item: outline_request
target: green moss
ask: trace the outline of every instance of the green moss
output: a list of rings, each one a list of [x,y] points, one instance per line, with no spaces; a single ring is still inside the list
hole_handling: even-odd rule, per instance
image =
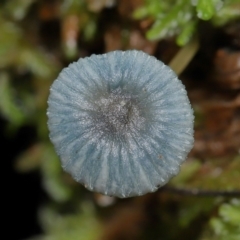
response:
[[[149,0],[145,0],[144,5],[140,8],[135,11],[133,15],[134,18],[139,19],[148,18],[152,19],[153,23],[151,27],[147,32],[146,35],[149,40],[155,40],[170,37],[174,35],[178,36],[176,41],[178,45],[182,46],[189,42],[191,38],[195,33],[197,31],[197,27],[200,20],[214,20],[213,22],[219,25],[225,23],[229,20],[240,16],[239,9],[237,10],[233,6],[238,1],[234,0],[223,1],[221,0],[191,0],[193,1],[185,0],[163,1],[154,0],[150,1]]]

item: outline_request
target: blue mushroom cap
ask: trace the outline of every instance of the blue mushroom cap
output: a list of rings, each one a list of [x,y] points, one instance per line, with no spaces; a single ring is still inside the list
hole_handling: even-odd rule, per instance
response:
[[[90,190],[121,198],[142,195],[146,193],[155,191],[166,183],[179,172],[180,165],[185,159],[193,144],[193,112],[184,86],[171,69],[155,58],[141,51],[132,50],[128,51],[116,51],[101,55],[94,55],[80,59],[62,70],[58,77],[52,84],[48,101],[48,125],[50,132],[50,138],[54,145],[57,153],[60,157],[63,168],[72,175],[75,180],[81,183]]]

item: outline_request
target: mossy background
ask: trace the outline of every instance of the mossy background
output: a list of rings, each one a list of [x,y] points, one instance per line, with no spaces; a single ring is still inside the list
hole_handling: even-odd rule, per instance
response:
[[[0,2],[0,136],[3,179],[2,206],[6,211],[2,217],[4,223],[2,235],[11,240],[29,239],[34,240],[137,240],[154,239],[177,240],[185,239],[214,240],[240,240],[240,48],[240,0],[171,0],[167,1],[149,0],[4,0]],[[186,86],[195,114],[195,145],[181,171],[169,184],[155,193],[139,197],[122,200],[103,196],[86,190],[62,170],[58,158],[48,137],[46,110],[49,88],[59,72],[71,62],[94,53],[103,53],[118,49],[138,49],[153,55],[174,68]]]

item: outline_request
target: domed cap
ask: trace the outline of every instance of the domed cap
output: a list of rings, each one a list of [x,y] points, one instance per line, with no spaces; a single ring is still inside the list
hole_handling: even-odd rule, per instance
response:
[[[49,106],[47,111],[50,134],[50,138],[54,145],[57,153],[60,157],[63,168],[72,175],[75,180],[81,183],[90,190],[121,198],[142,195],[146,193],[155,191],[161,186],[167,183],[169,179],[178,173],[181,164],[185,159],[193,144],[193,113],[184,86],[171,69],[155,58],[140,51],[116,51],[101,55],[95,55],[80,59],[63,70],[52,85],[48,102]]]

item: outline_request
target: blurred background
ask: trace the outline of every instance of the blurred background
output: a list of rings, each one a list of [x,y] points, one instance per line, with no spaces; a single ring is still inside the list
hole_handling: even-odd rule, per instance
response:
[[[162,239],[167,240],[195,239],[204,240],[240,240],[240,0],[170,0],[166,1],[156,0],[1,0],[0,5],[0,144],[2,151],[3,174],[2,183],[3,231],[2,236],[10,240],[152,240]],[[195,113],[195,144],[179,175],[172,179],[167,185],[156,192],[139,197],[126,199],[116,199],[87,191],[66,173],[62,171],[59,160],[48,137],[46,110],[50,86],[62,68],[81,57],[117,50],[138,49],[155,56],[173,68],[185,85]]]

